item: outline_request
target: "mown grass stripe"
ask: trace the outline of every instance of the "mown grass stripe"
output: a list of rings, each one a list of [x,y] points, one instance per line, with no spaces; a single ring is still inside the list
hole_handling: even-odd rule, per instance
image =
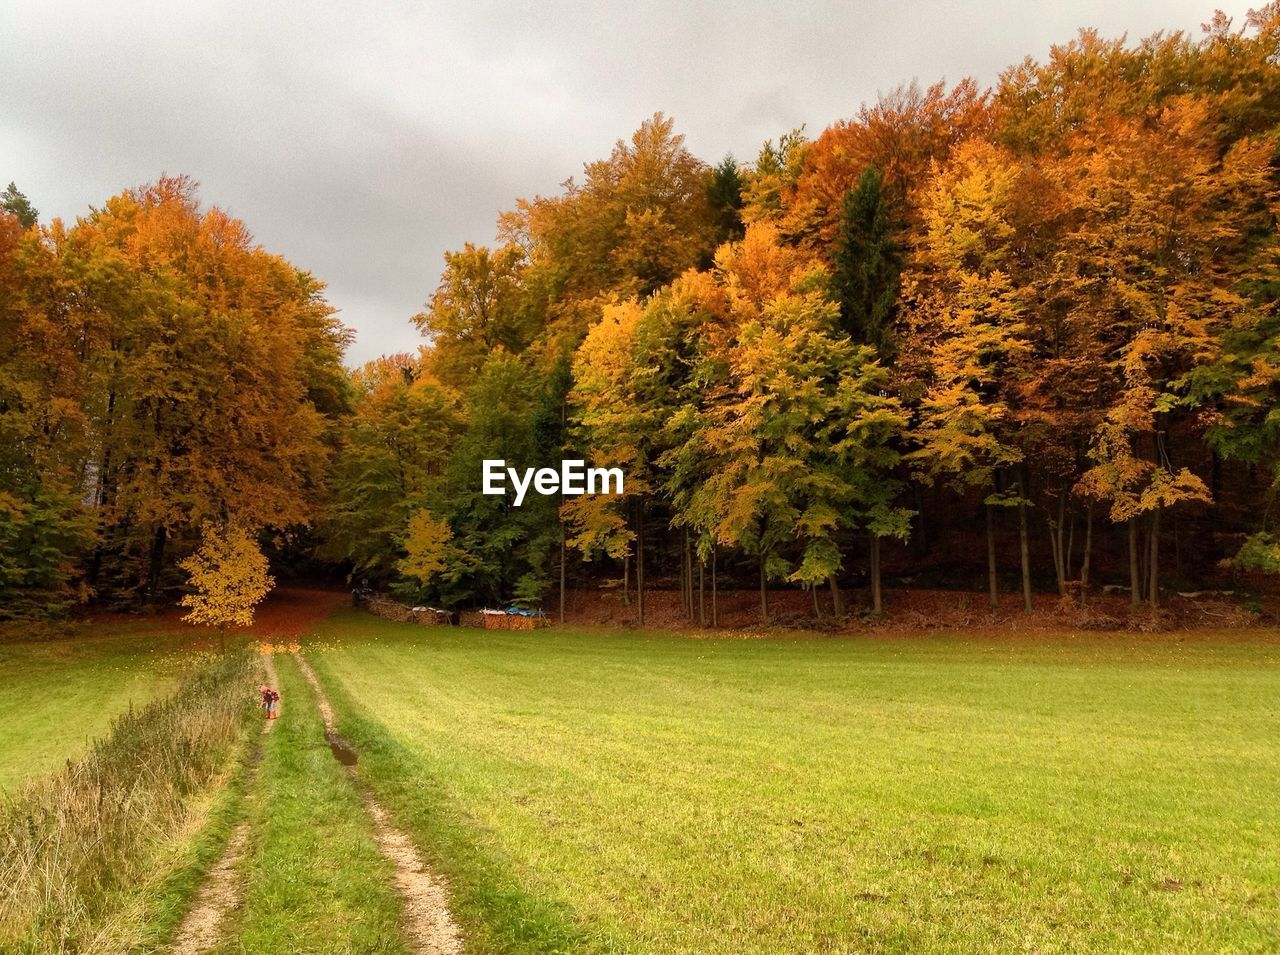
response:
[[[1275,634],[1134,635],[1130,634],[944,635],[914,638],[740,640],[553,630],[525,635],[415,627],[344,612],[317,631],[317,661],[346,734],[362,752],[360,768],[451,879],[466,931],[487,925],[491,951],[539,951],[503,890],[564,914],[565,949],[722,953],[871,950],[1270,950],[1280,941],[1280,831],[1274,827],[1280,745],[1275,702],[1280,691],[1280,645]]]
[[[324,683],[342,734],[354,744],[360,756],[355,770],[414,837],[429,865],[448,879],[453,915],[461,927],[466,952],[490,955],[530,955],[564,953],[616,953],[625,951],[614,938],[582,929],[569,907],[553,898],[532,894],[520,881],[507,860],[478,838],[464,808],[451,800],[446,786],[426,772],[422,763],[385,726],[369,716],[368,710],[355,702],[329,668],[325,653],[310,657]]]

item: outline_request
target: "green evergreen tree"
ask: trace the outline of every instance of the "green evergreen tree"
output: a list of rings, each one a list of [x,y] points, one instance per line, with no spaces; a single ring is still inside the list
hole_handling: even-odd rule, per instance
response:
[[[38,222],[38,211],[24,194],[18,190],[15,183],[11,181],[4,191],[0,195],[0,209],[16,217],[23,227],[29,229]]]
[[[742,218],[744,181],[740,168],[732,155],[728,155],[711,172],[711,177],[708,187],[708,200],[714,225],[717,231],[717,244],[742,239],[745,230]]]
[[[834,285],[840,303],[841,325],[854,342],[872,346],[882,359],[893,354],[893,329],[903,264],[902,248],[898,240],[898,227],[880,170],[871,165],[864,170],[857,185],[849,188],[844,198],[841,222],[833,251]]]

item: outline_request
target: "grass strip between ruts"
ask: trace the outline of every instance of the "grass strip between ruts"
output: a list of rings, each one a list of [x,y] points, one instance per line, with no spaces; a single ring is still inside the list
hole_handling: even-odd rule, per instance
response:
[[[264,754],[255,785],[256,795],[249,801],[250,841],[243,861],[244,905],[229,922],[222,952],[359,953],[399,954],[406,951],[401,931],[401,905],[393,887],[391,865],[378,854],[369,819],[355,786],[330,752],[312,692],[290,658],[276,654],[281,696],[281,715],[271,733],[263,736]]]

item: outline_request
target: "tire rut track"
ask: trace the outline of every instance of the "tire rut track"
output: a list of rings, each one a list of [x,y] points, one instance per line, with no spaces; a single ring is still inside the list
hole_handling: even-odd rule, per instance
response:
[[[171,955],[198,955],[211,950],[223,941],[223,930],[227,915],[239,907],[243,900],[244,885],[238,871],[249,841],[250,822],[243,818],[233,829],[223,853],[205,877],[189,909],[180,924],[170,949]],[[251,762],[246,779],[244,801],[249,802],[255,798],[254,784],[257,776],[259,760],[255,758]],[[268,684],[274,686],[278,684],[277,673],[270,653],[263,655]],[[275,721],[264,720],[263,735],[271,730]]]
[[[343,761],[373,823],[375,841],[381,854],[394,865],[395,883],[405,904],[406,931],[413,950],[421,955],[459,955],[462,951],[461,935],[450,913],[445,883],[427,868],[412,840],[392,822],[391,817],[362,782],[357,779],[347,763]],[[337,750],[346,747],[337,734],[333,709],[313,670],[299,652],[292,655],[300,670],[312,688],[325,729],[327,741]]]
[[[222,941],[222,930],[227,914],[239,906],[242,899],[242,889],[238,868],[248,842],[249,823],[243,820],[234,829],[222,856],[210,871],[197,894],[192,907],[184,917],[171,948],[172,955],[195,955],[209,951]]]

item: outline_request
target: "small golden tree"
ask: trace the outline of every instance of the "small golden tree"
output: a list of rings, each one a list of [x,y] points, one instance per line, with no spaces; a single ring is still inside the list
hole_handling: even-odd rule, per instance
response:
[[[228,626],[251,626],[255,608],[274,586],[267,559],[245,527],[233,521],[221,526],[206,524],[202,529],[201,547],[179,565],[188,575],[193,592],[184,596],[179,603],[190,611],[183,617],[184,621],[220,628],[225,650],[225,631]]]
[[[419,581],[424,587],[429,585],[434,577],[446,568],[452,532],[447,521],[437,519],[427,509],[421,509],[409,520],[408,533],[403,543],[408,555],[397,562],[397,569]]]

